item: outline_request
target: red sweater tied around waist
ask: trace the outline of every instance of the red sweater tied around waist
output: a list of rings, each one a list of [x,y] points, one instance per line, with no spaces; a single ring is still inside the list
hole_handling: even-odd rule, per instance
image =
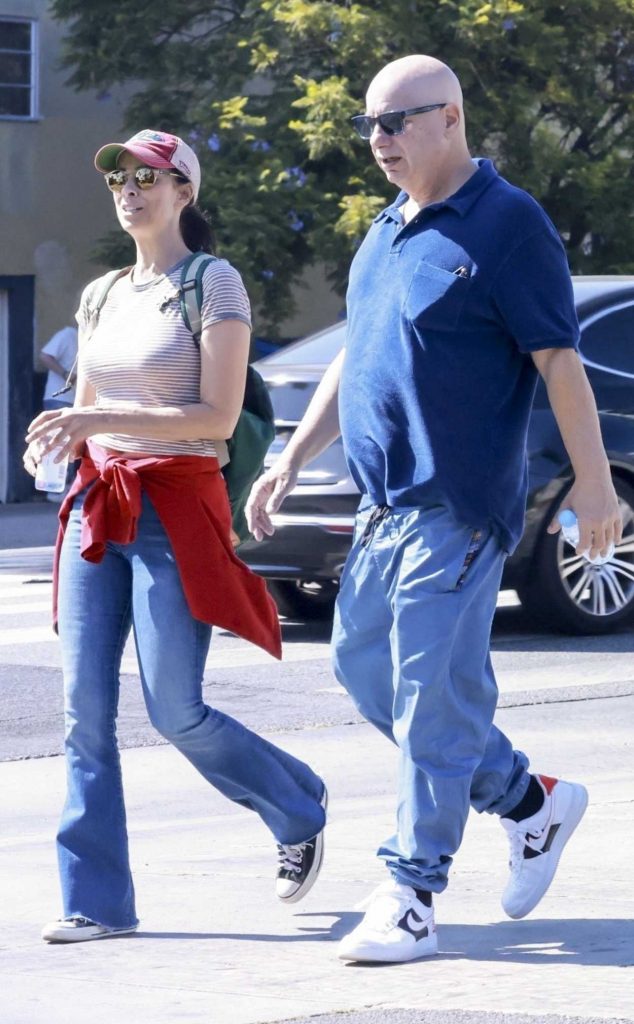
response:
[[[57,621],[57,605],[59,558],[64,534],[76,495],[91,484],[82,507],[80,555],[89,562],[98,563],[102,560],[107,542],[126,544],[135,541],[142,504],[142,492],[146,493],[155,508],[171,544],[190,611],[195,619],[228,630],[261,647],[276,658],[281,658],[281,639],[276,607],[263,582],[235,554],[230,538],[231,516],[226,488],[217,459],[205,456],[163,456],[136,458],[109,454],[91,441],[87,443],[88,453],[82,459],[75,479],[60,508],[60,522],[55,551],[53,586],[55,625]]]

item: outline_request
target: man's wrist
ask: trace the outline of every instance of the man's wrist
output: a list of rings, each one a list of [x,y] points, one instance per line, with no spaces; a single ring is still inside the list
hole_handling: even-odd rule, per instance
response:
[[[276,460],[272,468],[276,474],[287,474],[292,475],[298,473],[303,463],[298,454],[292,452],[289,456],[285,450]]]
[[[595,463],[586,469],[573,466],[573,470],[575,475],[575,483],[588,486],[597,485],[602,485],[611,481],[611,471],[608,459],[606,457],[600,460],[600,463]]]

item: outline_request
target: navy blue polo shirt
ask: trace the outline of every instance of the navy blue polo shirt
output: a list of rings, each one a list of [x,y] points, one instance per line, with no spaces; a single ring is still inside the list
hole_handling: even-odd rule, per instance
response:
[[[348,330],[339,401],[343,441],[353,478],[368,502],[403,508],[445,505],[463,525],[493,528],[506,551],[514,550],[523,528],[527,486],[526,435],[537,375],[530,353],[543,348],[577,348],[579,332],[565,251],[554,227],[541,207],[526,193],[503,180],[489,160],[477,160],[475,173],[452,197],[424,208],[406,225],[399,210],[408,197],[403,193],[376,218],[352,262],[347,298]]]

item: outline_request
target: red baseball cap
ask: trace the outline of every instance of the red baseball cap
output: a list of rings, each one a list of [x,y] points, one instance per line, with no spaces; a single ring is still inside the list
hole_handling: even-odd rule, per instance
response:
[[[128,152],[148,166],[158,168],[170,168],[176,170],[190,181],[194,190],[194,200],[198,195],[201,179],[200,165],[196,154],[181,138],[162,131],[142,130],[124,143],[114,143],[106,144],[98,150],[94,162],[97,169],[102,172],[107,173],[117,168],[119,158],[123,152]]]

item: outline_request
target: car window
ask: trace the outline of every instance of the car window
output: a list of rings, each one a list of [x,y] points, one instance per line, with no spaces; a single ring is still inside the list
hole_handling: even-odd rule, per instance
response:
[[[634,406],[634,304],[630,304],[606,312],[597,314],[582,326],[580,350],[599,408],[629,410]]]
[[[266,358],[267,367],[295,364],[316,365],[327,365],[333,361],[345,343],[346,323],[342,322],[299,341],[286,346],[278,352],[271,355]]]

